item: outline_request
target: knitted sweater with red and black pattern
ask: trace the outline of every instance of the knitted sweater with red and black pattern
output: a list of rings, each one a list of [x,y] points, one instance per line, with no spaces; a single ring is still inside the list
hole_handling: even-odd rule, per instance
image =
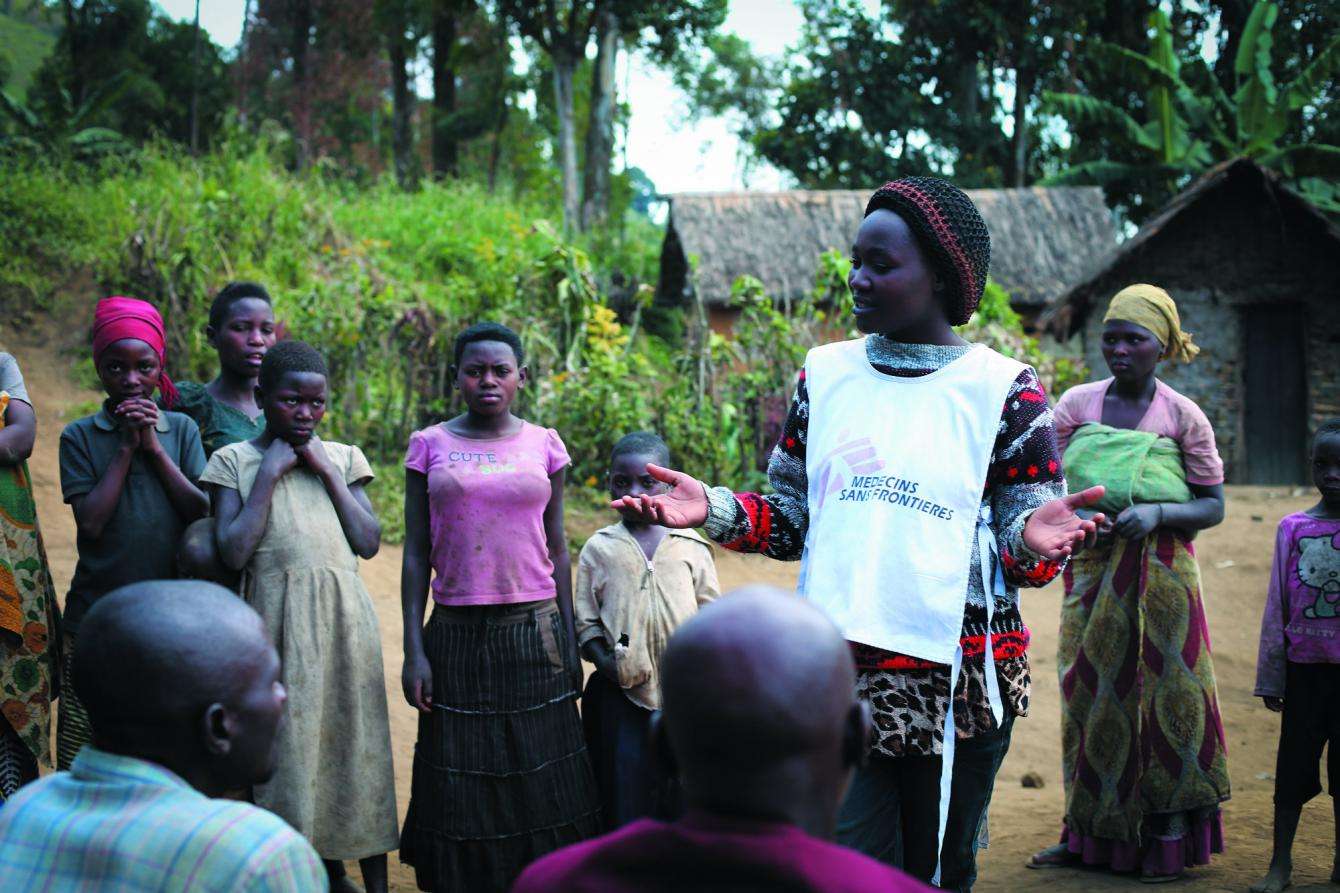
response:
[[[1026,714],[1030,687],[1027,654],[1029,635],[1019,612],[1018,588],[1046,585],[1062,571],[1062,563],[1044,561],[1023,544],[1022,531],[1034,508],[1066,494],[1050,407],[1036,372],[1028,367],[1013,382],[1003,408],[981,503],[990,509],[1007,588],[995,601],[990,630],[1006,708],[1017,715]],[[806,444],[808,439],[809,399],[802,371],[781,437],[770,459],[768,471],[772,494],[734,493],[722,487],[708,489],[710,509],[705,528],[710,538],[735,551],[761,553],[780,560],[800,559],[808,526]],[[880,714],[880,704],[872,699],[880,732],[879,750],[889,754],[939,753],[943,742],[930,731],[947,707],[949,667],[865,646],[853,646],[864,689],[872,684],[909,690],[909,697],[895,697],[896,712],[920,714],[898,720]],[[984,651],[987,622],[978,551],[974,539],[962,636],[965,657],[964,672],[955,686],[956,725],[960,736],[969,737],[996,727],[984,698]],[[928,374],[963,356],[970,347],[906,344],[875,335],[866,340],[867,359],[881,372],[912,377]],[[926,698],[927,687],[941,696]]]

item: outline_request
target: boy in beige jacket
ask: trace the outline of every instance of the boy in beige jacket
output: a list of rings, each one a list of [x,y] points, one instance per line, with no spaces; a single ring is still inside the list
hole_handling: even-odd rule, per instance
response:
[[[621,521],[597,531],[583,547],[578,564],[574,602],[576,633],[583,655],[597,667],[584,690],[582,713],[590,758],[598,781],[606,824],[611,830],[642,816],[669,817],[676,809],[673,793],[648,759],[648,730],[652,712],[660,708],[659,662],[672,633],[720,592],[710,545],[693,530],[674,530],[624,515]],[[665,466],[670,462],[668,447],[660,437],[646,431],[625,435],[613,448],[608,476],[611,499],[663,492],[666,486],[646,472],[648,463]]]

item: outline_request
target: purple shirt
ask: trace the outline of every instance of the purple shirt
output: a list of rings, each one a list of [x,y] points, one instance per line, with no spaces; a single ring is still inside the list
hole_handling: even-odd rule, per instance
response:
[[[550,476],[570,463],[570,458],[556,431],[524,422],[516,434],[496,440],[477,440],[456,436],[441,423],[411,434],[405,462],[406,468],[426,475],[430,518],[430,562],[433,568],[432,591],[436,603],[455,606],[511,604],[552,598],[556,593],[543,518],[552,494]]]
[[[683,820],[669,824],[647,819],[633,822],[612,833],[561,849],[536,861],[521,874],[511,893],[545,893],[560,890],[570,893],[670,893],[674,891],[787,891],[821,893],[926,891],[930,888],[886,865],[854,851],[810,836],[793,825],[722,817],[691,811]]]
[[[1262,623],[1255,696],[1285,697],[1286,662],[1340,664],[1340,520],[1317,519],[1300,512],[1284,517],[1278,528],[1270,581]]]

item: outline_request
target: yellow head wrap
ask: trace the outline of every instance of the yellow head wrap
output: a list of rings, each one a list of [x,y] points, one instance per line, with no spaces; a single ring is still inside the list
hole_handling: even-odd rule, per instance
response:
[[[1164,349],[1162,357],[1188,363],[1200,352],[1200,348],[1192,342],[1192,334],[1181,331],[1179,314],[1175,302],[1164,289],[1148,284],[1135,284],[1122,289],[1112,299],[1103,321],[1121,320],[1133,323],[1149,330],[1158,338]]]

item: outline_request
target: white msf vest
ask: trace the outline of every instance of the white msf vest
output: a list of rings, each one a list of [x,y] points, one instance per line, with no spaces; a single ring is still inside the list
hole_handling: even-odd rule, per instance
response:
[[[898,377],[879,372],[868,363],[864,339],[824,345],[809,352],[805,368],[810,412],[806,450],[809,519],[800,583],[801,593],[825,609],[849,640],[944,664],[951,663],[961,635],[972,547],[990,461],[1008,391],[1024,366],[980,345],[940,369],[920,377]],[[992,560],[985,552],[981,557],[985,570]]]
[[[978,540],[988,620],[986,651],[988,697],[997,722],[1003,719],[989,628],[995,593],[1005,588],[989,518],[982,510],[982,496],[1005,401],[1023,365],[979,344],[943,368],[919,377],[899,377],[876,371],[867,360],[865,339],[829,344],[810,351],[805,367],[810,412],[806,450],[809,520],[799,585],[800,594],[826,610],[848,640],[951,666],[951,687],[962,668],[961,637],[974,535]],[[955,735],[950,708],[945,731],[940,808],[940,841],[947,817]]]

